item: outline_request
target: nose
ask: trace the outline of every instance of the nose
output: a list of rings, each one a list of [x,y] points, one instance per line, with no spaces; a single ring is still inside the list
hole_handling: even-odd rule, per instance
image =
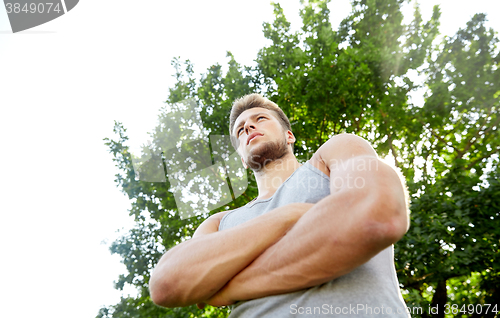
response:
[[[246,124],[245,122],[244,129],[247,135],[251,134],[250,133],[250,129],[255,130],[255,128],[254,124],[250,121],[249,120]]]

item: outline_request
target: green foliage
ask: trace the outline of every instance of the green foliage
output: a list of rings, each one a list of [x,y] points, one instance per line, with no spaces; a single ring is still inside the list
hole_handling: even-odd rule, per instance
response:
[[[423,21],[419,6],[415,6],[413,21],[408,25],[402,25],[401,0],[352,0],[353,10],[341,23],[338,31],[334,31],[329,21],[328,1],[302,1],[301,17],[303,24],[301,30],[294,33],[279,4],[273,4],[275,20],[262,26],[264,34],[271,44],[259,51],[254,69],[239,65],[229,51],[227,69],[216,63],[195,81],[192,62],[174,58],[176,84],[171,88],[150,144],[143,147],[143,152],[161,157],[157,169],[167,169],[169,163],[179,159],[177,154],[163,152],[164,146],[179,136],[190,138],[200,133],[205,136],[228,135],[230,105],[235,99],[252,92],[261,92],[277,103],[289,117],[297,140],[294,150],[299,160],[306,160],[331,136],[342,132],[354,133],[369,140],[381,156],[389,155],[406,178],[411,198],[411,228],[403,239],[395,245],[396,268],[403,296],[410,308],[423,308],[423,312],[413,311],[413,317],[429,317],[428,306],[441,306],[440,317],[444,317],[445,305],[500,304],[500,231],[499,136],[500,80],[498,42],[494,32],[485,28],[486,15],[478,14],[452,37],[433,47],[439,26],[440,11],[436,5],[429,21]],[[172,180],[165,176],[165,182],[137,181],[127,141],[126,129],[119,123],[115,123],[116,139],[105,139],[119,171],[114,181],[131,200],[130,215],[134,216],[137,226],[110,246],[111,252],[121,256],[129,274],[119,277],[115,287],[121,289],[127,284],[137,287],[138,296],[124,298],[117,304],[100,310],[98,317],[226,317],[229,310],[210,307],[200,310],[194,307],[165,309],[153,305],[149,297],[148,284],[151,270],[166,250],[191,237],[195,229],[209,214],[241,206],[258,195],[253,174],[248,174],[249,185],[245,192],[227,204],[212,211],[186,219],[181,218],[175,202]],[[416,83],[415,74],[426,75],[425,105],[414,105],[409,97],[422,86]],[[193,101],[201,117],[202,127],[193,128],[194,115],[181,107],[185,100]],[[183,126],[176,125],[180,119],[172,115],[175,110],[187,121]],[[493,317],[496,313],[485,315],[459,313],[463,317]],[[210,195],[202,183],[194,183],[198,192]],[[189,143],[181,146],[192,152],[200,147]]]
[[[412,229],[397,245],[397,266],[400,272],[400,281],[407,289],[414,289],[422,293],[429,287],[437,295],[438,284],[449,281],[448,290],[441,290],[442,297],[464,304],[484,303],[487,299],[498,299],[498,289],[489,292],[481,291],[481,297],[469,292],[468,297],[454,298],[450,286],[456,285],[457,277],[468,277],[475,273],[482,285],[491,285],[488,281],[495,278],[485,273],[498,273],[500,232],[498,228],[499,207],[498,168],[498,159],[500,136],[498,129],[499,100],[497,95],[499,79],[498,63],[499,55],[495,55],[496,39],[492,30],[487,31],[484,26],[485,16],[481,14],[474,16],[465,29],[459,30],[455,36],[447,39],[429,55],[427,68],[429,92],[423,108],[414,110],[414,117],[424,128],[419,138],[405,150],[417,153],[406,163],[409,170],[420,172],[421,178],[414,178],[414,172],[409,183],[412,194]],[[407,301],[419,303],[418,297],[414,297],[415,293],[408,293]]]

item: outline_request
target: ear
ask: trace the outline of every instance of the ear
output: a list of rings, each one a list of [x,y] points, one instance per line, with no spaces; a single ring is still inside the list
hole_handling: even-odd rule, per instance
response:
[[[294,144],[296,140],[295,136],[294,136],[293,132],[292,132],[289,130],[287,130],[286,134],[287,140],[287,144]]]
[[[242,163],[245,169],[248,169],[248,167],[245,162],[243,158],[241,158]]]

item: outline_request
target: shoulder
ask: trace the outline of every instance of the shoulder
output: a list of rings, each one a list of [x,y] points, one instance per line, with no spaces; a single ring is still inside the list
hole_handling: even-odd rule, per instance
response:
[[[215,221],[220,223],[221,219],[228,213],[232,211],[233,210],[229,210],[227,211],[219,212],[214,214],[208,218],[207,219],[206,221],[211,220],[211,221]]]
[[[364,138],[351,134],[340,134],[332,137],[318,149],[311,159],[311,164],[325,173],[325,174],[330,175],[330,168],[333,166],[338,166],[355,157],[362,156],[367,156],[379,159],[372,146]]]
[[[195,232],[193,236],[193,238],[207,234],[213,233],[218,231],[218,228],[221,221],[225,214],[226,216],[226,214],[231,211],[222,211],[224,212],[219,212],[212,215],[202,222]]]

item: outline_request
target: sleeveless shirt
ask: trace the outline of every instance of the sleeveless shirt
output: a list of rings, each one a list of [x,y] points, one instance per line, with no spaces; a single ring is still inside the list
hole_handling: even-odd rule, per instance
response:
[[[268,317],[272,318],[291,317],[323,317],[332,316],[373,317],[410,317],[400,292],[394,265],[394,254],[392,244],[364,264],[356,268],[349,273],[326,283],[302,290],[284,294],[270,296],[252,300],[238,302],[232,306],[230,318],[242,317],[247,318],[253,317],[257,318]],[[253,201],[242,207],[229,212],[222,219],[219,226],[219,230],[225,230],[264,214],[273,209],[291,203],[316,203],[330,194],[330,178],[307,161],[295,171],[277,190],[273,196],[267,199]]]

